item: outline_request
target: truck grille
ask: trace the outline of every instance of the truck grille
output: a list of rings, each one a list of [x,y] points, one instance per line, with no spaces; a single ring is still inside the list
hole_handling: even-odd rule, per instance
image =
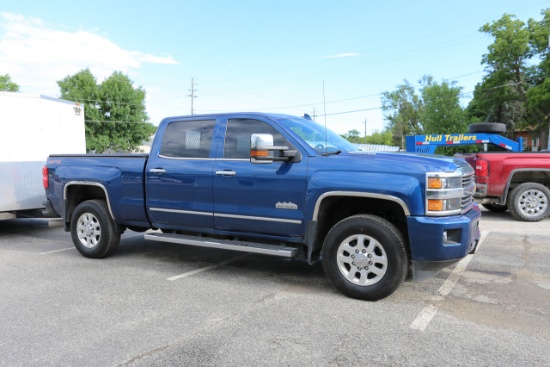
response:
[[[462,182],[463,194],[461,200],[461,209],[463,213],[469,211],[473,205],[474,201],[473,200],[473,196],[475,192],[475,176],[474,172],[466,172],[462,177]]]

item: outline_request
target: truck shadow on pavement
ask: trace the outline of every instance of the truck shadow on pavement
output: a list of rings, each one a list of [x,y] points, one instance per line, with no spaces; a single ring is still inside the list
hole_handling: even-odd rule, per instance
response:
[[[148,262],[161,263],[161,268],[173,270],[174,275],[192,270],[220,265],[217,269],[223,269],[225,276],[245,277],[254,281],[265,279],[278,282],[293,289],[298,289],[302,292],[335,292],[325,275],[321,262],[310,265],[303,261],[257,254],[247,254],[242,252],[207,248],[174,244],[144,240],[141,234],[130,232],[127,237],[123,236],[119,248],[110,258],[114,260],[127,262],[139,267]],[[238,258],[226,264],[222,263],[234,258]]]

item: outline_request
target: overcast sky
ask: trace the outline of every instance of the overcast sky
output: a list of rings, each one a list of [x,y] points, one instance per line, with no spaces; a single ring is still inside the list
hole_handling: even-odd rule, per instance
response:
[[[146,107],[152,123],[158,124],[163,117],[189,114],[191,110],[190,88],[192,77],[195,84],[194,112],[257,111],[317,115],[316,120],[342,134],[354,128],[368,134],[384,128],[380,94],[392,90],[405,79],[415,84],[425,74],[432,75],[438,83],[444,80],[455,81],[469,93],[484,75],[481,59],[492,39],[478,30],[483,24],[497,20],[505,13],[514,14],[520,20],[541,19],[540,11],[550,7],[550,1],[518,0],[400,1],[323,1],[261,1],[124,1],[11,1],[5,4],[0,5],[0,75],[9,74],[25,93],[59,96],[58,80],[88,67],[100,81],[115,71],[121,71],[147,91]],[[467,105],[467,93],[462,103]]]

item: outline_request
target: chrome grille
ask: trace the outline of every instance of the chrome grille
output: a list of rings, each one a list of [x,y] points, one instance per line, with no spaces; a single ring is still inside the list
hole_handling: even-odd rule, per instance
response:
[[[472,208],[473,204],[473,196],[475,192],[475,176],[474,172],[466,172],[462,177],[462,182],[463,194],[461,200],[461,208],[462,212],[466,212]]]

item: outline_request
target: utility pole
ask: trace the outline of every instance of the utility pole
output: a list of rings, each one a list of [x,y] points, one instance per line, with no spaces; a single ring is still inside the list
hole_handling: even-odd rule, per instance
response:
[[[198,97],[195,95],[196,89],[193,87],[195,86],[193,78],[191,80],[191,89],[188,91],[191,93],[186,96],[191,98],[191,115],[194,115],[194,106],[193,104],[194,98]]]
[[[364,123],[364,134],[365,140],[366,142],[367,132],[366,127],[367,125],[367,121],[365,118]]]
[[[312,116],[312,120],[315,121],[317,114],[316,116],[316,112],[315,107],[313,107]]]

